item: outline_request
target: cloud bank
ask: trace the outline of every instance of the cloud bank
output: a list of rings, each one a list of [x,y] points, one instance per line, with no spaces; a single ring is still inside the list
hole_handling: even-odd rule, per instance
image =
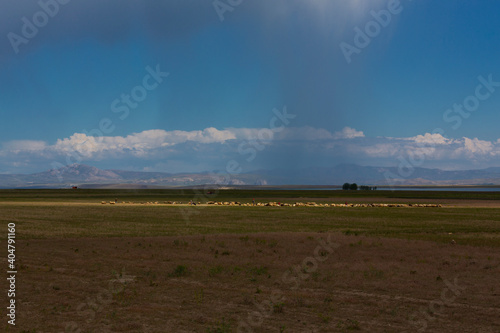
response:
[[[448,169],[478,168],[500,165],[500,139],[492,141],[464,137],[455,139],[445,137],[437,133],[427,133],[411,137],[366,137],[363,132],[350,127],[346,127],[336,132],[331,132],[325,129],[306,126],[285,128],[275,133],[264,128],[234,128],[218,129],[213,127],[192,131],[152,129],[123,136],[111,136],[95,137],[80,133],[75,133],[69,137],[59,139],[51,144],[43,141],[19,140],[4,142],[0,151],[3,162],[1,171],[7,174],[22,171],[31,172],[45,170],[56,162],[60,164],[82,163],[104,165],[111,168],[151,170],[171,172],[190,171],[197,172],[218,169],[231,159],[241,160],[247,171],[262,168],[288,168],[321,165],[333,165],[347,161],[369,165],[380,165],[393,166],[398,164],[401,158],[410,159],[418,166]],[[41,169],[32,169],[34,164]]]

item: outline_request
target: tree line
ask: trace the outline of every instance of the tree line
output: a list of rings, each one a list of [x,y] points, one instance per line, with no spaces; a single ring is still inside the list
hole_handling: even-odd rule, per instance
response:
[[[377,188],[378,187],[374,187],[362,185],[358,187],[359,186],[355,183],[344,183],[342,187],[343,190],[376,190]]]

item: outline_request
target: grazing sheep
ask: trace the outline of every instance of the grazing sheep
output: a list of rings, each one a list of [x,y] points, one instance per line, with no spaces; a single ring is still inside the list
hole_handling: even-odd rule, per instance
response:
[[[337,203],[326,203],[306,202],[296,202],[292,204],[277,202],[265,202],[267,203],[257,202],[253,198],[252,203],[243,203],[236,201],[228,201],[222,202],[212,201],[208,201],[204,204],[211,205],[240,206],[256,206],[279,207],[356,207],[354,208],[363,207],[391,207],[403,208],[412,207],[431,208],[442,207],[442,204],[404,203],[347,203],[343,204]],[[157,205],[161,203],[157,201],[153,202],[138,202],[136,203],[129,201],[128,204]],[[182,202],[172,201],[163,201],[162,204],[173,205],[177,205],[182,204]],[[192,205],[201,204],[203,203],[191,200],[188,204]],[[109,201],[109,204],[116,204],[121,203],[116,199],[113,201]],[[107,201],[101,201],[101,204],[107,204]],[[128,203],[122,200],[121,204],[126,204]]]

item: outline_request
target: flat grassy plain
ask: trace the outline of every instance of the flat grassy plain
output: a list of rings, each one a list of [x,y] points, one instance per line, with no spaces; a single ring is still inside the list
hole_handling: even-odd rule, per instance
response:
[[[410,191],[300,191],[220,190],[211,195],[199,190],[80,190],[0,190],[1,242],[5,247],[8,222],[16,223],[17,305],[17,324],[15,329],[3,322],[6,331],[33,332],[389,332],[500,332],[500,192]],[[337,203],[442,203],[442,208],[254,207],[202,205],[209,200],[251,202],[253,198],[258,201]],[[161,204],[166,201],[187,202],[192,199],[203,204],[195,206]],[[118,205],[100,204],[116,200]]]

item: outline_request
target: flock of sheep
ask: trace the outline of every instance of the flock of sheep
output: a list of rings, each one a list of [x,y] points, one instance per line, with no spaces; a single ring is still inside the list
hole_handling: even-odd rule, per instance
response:
[[[394,203],[390,204],[384,203],[372,203],[368,204],[360,203],[361,204],[347,203],[343,204],[337,203],[332,203],[300,202],[291,203],[271,202],[259,202],[243,203],[235,201],[227,201],[223,202],[213,201],[207,201],[205,205],[224,206],[255,206],[288,207],[416,207],[433,208],[442,207],[442,204],[431,204],[411,203],[407,204],[401,203]],[[199,205],[203,203],[197,202],[190,201],[185,203],[179,201],[149,202],[120,202],[116,201],[110,201],[109,204],[132,204],[155,205]],[[102,200],[101,204],[107,204],[108,202]]]

